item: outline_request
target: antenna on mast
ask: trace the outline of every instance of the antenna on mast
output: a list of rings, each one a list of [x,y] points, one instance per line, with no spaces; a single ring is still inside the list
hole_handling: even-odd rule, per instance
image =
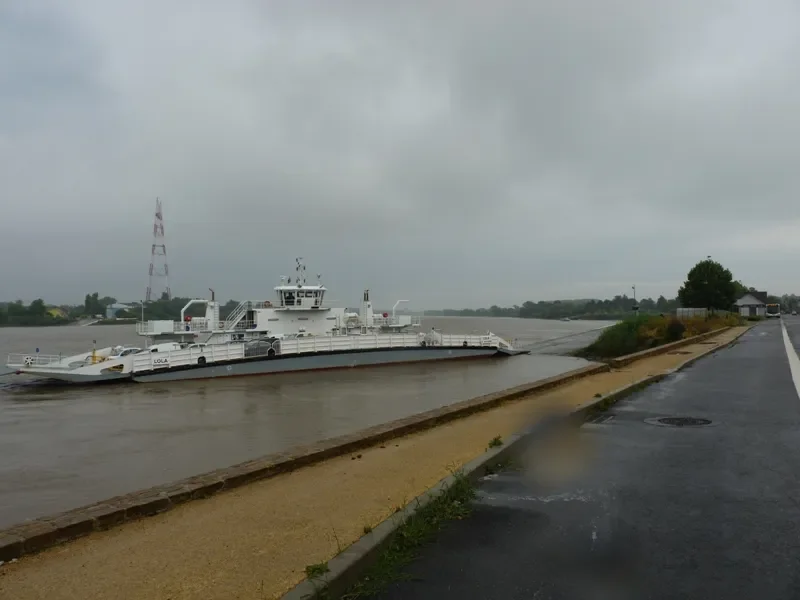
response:
[[[302,261],[304,260],[301,256],[296,259],[296,272],[297,274],[295,278],[298,286],[305,285],[306,282],[305,273],[306,268]]]

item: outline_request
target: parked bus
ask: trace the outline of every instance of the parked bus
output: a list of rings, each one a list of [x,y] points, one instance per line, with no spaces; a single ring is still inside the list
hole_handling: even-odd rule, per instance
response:
[[[780,317],[781,314],[780,305],[781,304],[775,303],[771,304],[766,304],[766,317],[771,318]]]

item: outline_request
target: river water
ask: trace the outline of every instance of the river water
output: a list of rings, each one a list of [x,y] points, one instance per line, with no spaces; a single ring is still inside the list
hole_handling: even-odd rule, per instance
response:
[[[534,344],[534,354],[507,358],[423,364],[185,382],[81,386],[44,383],[13,374],[0,375],[0,528],[150,486],[160,484],[300,445],[340,435],[491,392],[555,375],[582,366],[586,361],[559,355],[590,343],[604,323],[584,321],[561,322],[528,319],[437,317],[424,319],[423,328],[435,327],[449,333],[495,333],[523,344]],[[90,349],[94,339],[98,348],[121,343],[142,344],[131,325],[39,328],[0,328],[0,356],[39,349],[43,354],[76,353]]]

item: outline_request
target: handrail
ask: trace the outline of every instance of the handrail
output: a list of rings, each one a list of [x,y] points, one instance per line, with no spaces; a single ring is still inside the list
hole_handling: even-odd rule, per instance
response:
[[[232,329],[246,312],[251,309],[252,303],[246,300],[241,302],[228,316],[225,320],[224,325],[224,330]]]
[[[35,353],[9,353],[7,359],[7,366],[15,367],[46,366],[51,366],[62,362],[65,357],[62,355],[51,355]]]

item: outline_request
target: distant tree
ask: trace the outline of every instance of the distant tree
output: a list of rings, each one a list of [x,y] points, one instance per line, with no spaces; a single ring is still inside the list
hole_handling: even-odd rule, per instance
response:
[[[787,310],[797,310],[800,305],[800,299],[797,295],[793,294],[785,294],[781,296],[780,301],[781,306]]]
[[[9,304],[7,308],[8,313],[9,317],[19,317],[27,315],[27,310],[22,301],[23,300],[18,300]]]
[[[538,309],[537,305],[530,301],[526,301],[521,305],[519,312],[519,316],[523,318],[532,318],[537,316]]]
[[[32,301],[28,308],[28,315],[35,317],[41,317],[45,316],[46,312],[46,307],[44,301],[41,299],[37,299]]]
[[[656,303],[650,298],[643,298],[639,303],[640,311],[649,311],[651,312],[656,310]]]
[[[697,263],[689,272],[686,280],[678,292],[678,299],[683,307],[692,308],[707,308],[725,310],[730,310],[736,300],[737,288],[731,272],[719,263],[711,259],[707,259]]]
[[[231,299],[220,307],[220,315],[223,319],[228,317],[237,307],[239,303],[235,300]]]
[[[747,288],[741,281],[737,280],[732,283],[735,287],[735,293],[736,299],[739,299],[750,291],[755,291],[754,288]]]

